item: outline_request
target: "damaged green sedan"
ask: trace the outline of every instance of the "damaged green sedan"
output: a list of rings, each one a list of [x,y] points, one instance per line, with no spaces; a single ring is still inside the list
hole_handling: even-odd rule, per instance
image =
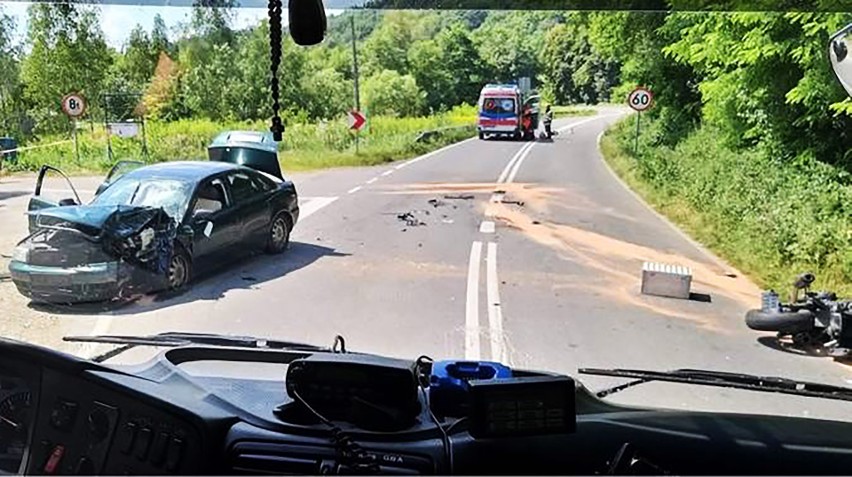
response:
[[[288,246],[290,233],[299,216],[298,197],[293,183],[283,178],[275,160],[275,169],[244,166],[227,162],[173,162],[139,167],[109,180],[90,203],[81,206],[79,199],[69,199],[56,204],[43,200],[39,194],[46,169],[42,168],[29,209],[31,233],[17,245],[9,269],[19,292],[37,302],[74,303],[118,299],[154,291],[183,289],[199,271],[218,265],[237,252],[259,249],[272,253],[282,253]]]

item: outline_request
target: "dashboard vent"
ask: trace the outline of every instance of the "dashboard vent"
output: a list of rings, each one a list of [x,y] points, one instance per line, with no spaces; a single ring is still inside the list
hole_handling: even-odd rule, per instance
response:
[[[232,474],[249,475],[265,474],[288,475],[316,475],[334,472],[349,473],[343,468],[337,468],[336,458],[337,454],[331,446],[312,446],[301,444],[249,441],[243,441],[232,445],[230,453],[230,466]],[[430,458],[416,456],[367,451],[379,462],[381,474],[403,475],[434,474],[434,465]]]

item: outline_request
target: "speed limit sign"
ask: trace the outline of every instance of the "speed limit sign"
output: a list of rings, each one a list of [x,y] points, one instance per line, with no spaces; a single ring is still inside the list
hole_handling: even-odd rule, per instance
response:
[[[72,118],[77,118],[83,115],[86,110],[86,104],[84,98],[78,94],[68,94],[62,100],[62,108],[66,115]]]
[[[637,111],[645,111],[651,107],[653,100],[653,95],[651,91],[643,87],[636,87],[628,96],[628,105],[633,109]]]

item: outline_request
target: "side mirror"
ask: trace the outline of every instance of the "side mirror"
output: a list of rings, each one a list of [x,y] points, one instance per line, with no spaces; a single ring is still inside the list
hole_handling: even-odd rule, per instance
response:
[[[59,201],[58,204],[60,206],[74,206],[79,205],[75,199],[71,198],[67,198]]]
[[[852,97],[852,52],[849,51],[852,49],[852,24],[850,24],[833,35],[829,42],[829,57],[832,68],[838,80],[848,94]]]
[[[318,44],[323,41],[327,27],[327,20],[322,0],[289,0],[288,6],[289,24],[290,35],[296,44],[303,46],[310,46]]]

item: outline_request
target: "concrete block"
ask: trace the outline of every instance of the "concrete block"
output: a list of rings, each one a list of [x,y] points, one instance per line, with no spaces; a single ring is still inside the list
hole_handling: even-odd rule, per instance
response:
[[[689,299],[692,279],[692,273],[689,268],[681,266],[649,262],[644,262],[642,270],[642,279],[641,290],[642,294],[684,299]]]

